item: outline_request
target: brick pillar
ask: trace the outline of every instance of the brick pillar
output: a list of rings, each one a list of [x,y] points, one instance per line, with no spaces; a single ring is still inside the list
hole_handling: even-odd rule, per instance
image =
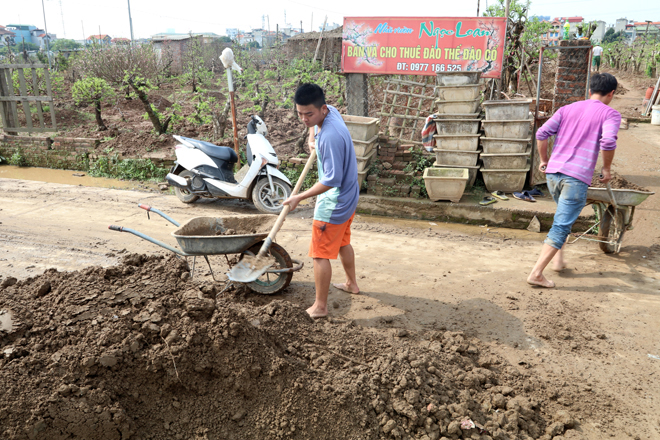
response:
[[[347,112],[349,115],[362,116],[368,116],[368,78],[366,74],[350,73],[346,75]]]
[[[591,42],[587,40],[562,40],[559,45],[567,49],[559,49],[558,64],[556,75],[553,103],[553,113],[560,107],[585,99],[585,93],[588,75],[590,74],[589,57],[591,48],[578,49],[568,48],[576,46],[591,46]]]

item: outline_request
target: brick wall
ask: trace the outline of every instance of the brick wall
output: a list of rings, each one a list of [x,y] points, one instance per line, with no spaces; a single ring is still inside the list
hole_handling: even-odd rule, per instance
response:
[[[15,136],[4,135],[0,137],[0,155],[8,159],[19,150],[30,166],[61,169],[80,170],[86,170],[87,164],[94,161],[103,156],[112,156],[97,152],[101,140],[86,138],[54,137],[52,138],[44,137]],[[173,157],[150,158],[158,167],[170,167],[173,163]],[[122,157],[122,159],[143,159],[138,157]]]
[[[555,87],[553,103],[553,113],[561,107],[585,99],[585,93],[588,76],[590,72],[589,59],[590,48],[578,49],[568,48],[559,50],[558,63],[555,82]],[[591,47],[591,43],[587,40],[561,40],[560,47],[588,46]]]
[[[327,37],[323,36],[317,59],[322,61],[325,69],[334,70],[339,70],[341,59],[342,41],[340,33],[338,36],[334,35]],[[315,54],[318,41],[316,38],[291,38],[286,41],[285,48],[286,52],[290,59],[299,58],[306,58],[311,60]]]
[[[421,179],[421,175],[416,175],[411,171],[405,171],[409,164],[414,161],[413,150],[421,151],[423,155],[433,156],[433,154],[427,152],[419,147],[412,144],[402,144],[396,139],[390,139],[386,136],[379,137],[379,145],[376,159],[377,161],[375,167],[378,172],[367,176],[367,193],[379,196],[404,197],[420,197],[421,188],[413,182],[413,179]]]
[[[45,137],[13,136],[5,135],[0,138],[0,155],[9,158],[19,150],[29,165],[33,166],[50,168],[71,169],[77,170],[81,169],[84,165],[86,155],[93,151],[100,141],[96,139],[56,137],[51,138]]]

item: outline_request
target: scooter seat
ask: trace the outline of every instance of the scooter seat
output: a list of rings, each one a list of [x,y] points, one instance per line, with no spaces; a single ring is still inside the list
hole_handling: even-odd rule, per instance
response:
[[[236,153],[232,148],[223,146],[218,146],[209,142],[202,141],[190,138],[182,137],[181,138],[193,145],[200,150],[206,154],[210,156],[230,163],[234,163],[238,162],[238,157]]]

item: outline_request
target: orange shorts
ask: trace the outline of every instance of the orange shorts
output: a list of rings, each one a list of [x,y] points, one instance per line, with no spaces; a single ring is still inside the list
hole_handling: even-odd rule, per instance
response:
[[[313,258],[330,259],[337,259],[340,248],[349,244],[351,235],[350,226],[355,215],[354,213],[349,220],[341,224],[333,224],[315,220],[313,222],[312,238],[309,251],[309,257]]]

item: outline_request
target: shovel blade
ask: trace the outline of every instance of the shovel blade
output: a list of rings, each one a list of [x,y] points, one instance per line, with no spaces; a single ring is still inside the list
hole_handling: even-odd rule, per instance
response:
[[[249,283],[254,281],[264,274],[275,262],[275,259],[271,257],[264,258],[264,257],[259,258],[251,256],[247,256],[240,261],[227,273],[227,277],[232,281],[243,283]]]

